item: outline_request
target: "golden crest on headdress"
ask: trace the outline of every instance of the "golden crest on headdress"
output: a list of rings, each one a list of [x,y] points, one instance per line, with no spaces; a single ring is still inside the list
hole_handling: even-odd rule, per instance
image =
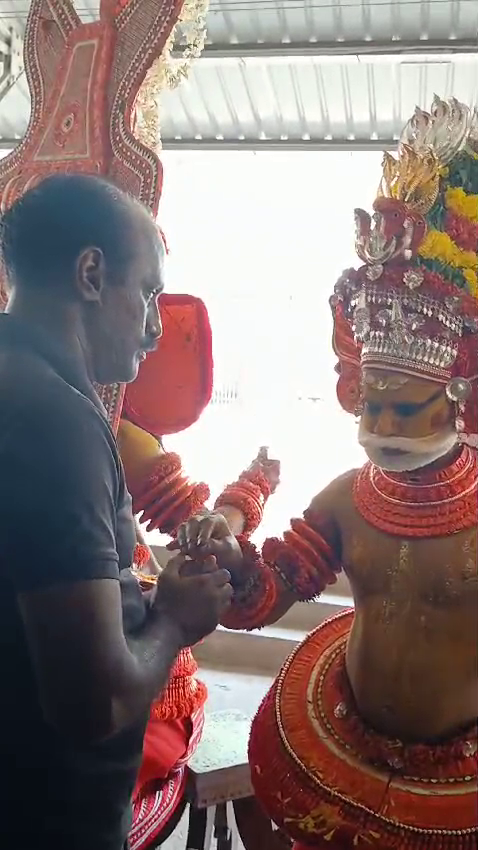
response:
[[[402,143],[399,149],[398,159],[386,151],[382,160],[383,172],[378,194],[381,197],[389,198],[403,202],[409,209],[425,216],[435,202],[439,192],[440,170],[440,163],[432,149],[420,153],[416,152],[413,148]]]
[[[476,109],[474,111],[454,98],[444,101],[435,95],[430,112],[417,108],[401,134],[396,158],[389,153],[385,153],[383,161],[383,173],[378,196],[394,199],[403,202],[409,209],[426,216],[437,199],[442,171],[467,145],[471,147],[478,142],[478,119]]]

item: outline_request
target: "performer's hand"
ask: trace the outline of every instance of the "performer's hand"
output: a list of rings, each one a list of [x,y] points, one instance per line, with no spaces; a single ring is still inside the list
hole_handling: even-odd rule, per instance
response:
[[[172,557],[158,579],[155,597],[151,607],[152,612],[168,618],[174,622],[183,637],[183,646],[192,646],[214,631],[231,602],[233,591],[230,582],[231,576],[227,570],[219,569],[214,556],[207,557],[194,569],[194,562],[187,562],[182,554]]]
[[[280,482],[280,461],[275,459],[269,459],[267,447],[261,447],[257,456],[249,468],[249,472],[261,471],[266,478],[271,489],[271,493],[274,493]]]
[[[242,566],[242,554],[241,549],[226,520],[222,514],[214,513],[193,517],[179,527],[177,539],[166,547],[171,550],[179,549],[182,554],[200,560],[212,555],[216,558],[220,567],[234,573]]]

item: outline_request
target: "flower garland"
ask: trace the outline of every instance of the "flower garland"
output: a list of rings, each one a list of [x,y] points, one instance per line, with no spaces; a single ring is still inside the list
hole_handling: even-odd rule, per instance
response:
[[[476,250],[478,246],[478,222],[474,222],[466,217],[458,215],[451,210],[445,212],[444,225],[446,231],[459,248],[465,251],[472,252]]]
[[[473,222],[478,221],[478,195],[468,194],[461,188],[457,188],[449,187],[445,193],[445,201],[447,209],[451,210],[457,214],[462,216]]]
[[[456,268],[476,270],[478,263],[477,253],[473,251],[465,251],[458,247],[447,232],[443,232],[436,230],[429,230],[419,248],[419,254],[426,259],[437,259]]]
[[[141,142],[156,151],[161,148],[159,96],[162,90],[176,88],[188,75],[192,61],[201,55],[206,39],[206,17],[210,0],[185,0],[177,22],[170,35],[161,55],[151,67],[139,92],[136,104],[137,135]],[[173,55],[180,39],[184,42],[180,56]]]
[[[463,290],[474,298],[476,298],[476,283],[473,270],[469,269],[464,270],[455,268],[444,263],[437,259],[426,259],[422,257],[418,257],[418,265],[422,268],[442,278],[444,282],[450,283],[461,290]]]

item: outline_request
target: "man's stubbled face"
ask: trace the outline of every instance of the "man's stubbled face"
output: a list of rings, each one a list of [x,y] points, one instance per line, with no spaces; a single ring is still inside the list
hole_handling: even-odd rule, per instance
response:
[[[416,470],[435,462],[449,453],[458,441],[453,419],[453,408],[446,396],[445,385],[429,380],[400,373],[376,369],[363,369],[363,393],[364,409],[360,420],[359,441],[364,448],[370,460],[382,469],[397,472]]]

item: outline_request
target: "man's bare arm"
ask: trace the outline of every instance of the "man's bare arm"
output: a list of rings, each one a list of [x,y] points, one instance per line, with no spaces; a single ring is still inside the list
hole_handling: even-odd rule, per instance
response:
[[[37,679],[42,707],[47,721],[61,733],[82,742],[94,742],[107,738],[132,724],[146,712],[150,704],[166,684],[171,667],[180,648],[199,639],[214,629],[232,594],[226,572],[216,570],[205,575],[180,577],[178,559],[173,559],[160,580],[157,601],[151,610],[144,629],[137,636],[126,639],[123,632],[119,581],[104,579],[54,587],[20,596],[20,604],[28,643]]]

